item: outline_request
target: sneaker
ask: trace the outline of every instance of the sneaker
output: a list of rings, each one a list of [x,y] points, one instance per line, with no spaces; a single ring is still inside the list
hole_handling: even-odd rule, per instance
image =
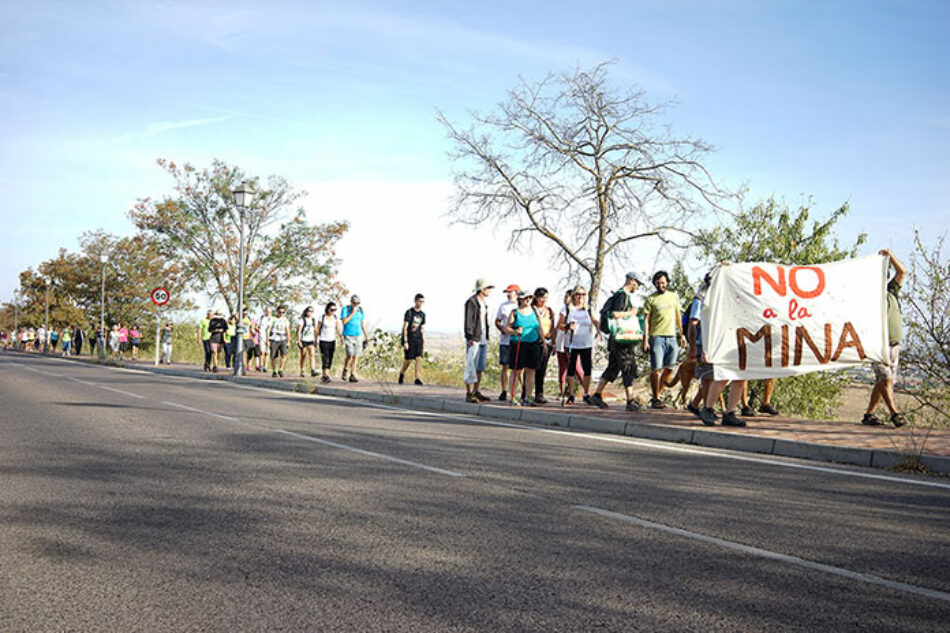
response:
[[[861,425],[872,426],[878,426],[882,425],[882,421],[873,414],[868,414],[866,413],[863,417],[861,421]]]
[[[398,376],[398,381],[397,381],[400,385],[404,384],[404,374],[400,373]]]
[[[465,401],[468,403],[475,403],[475,404],[479,403],[479,399],[475,393],[467,393]]]
[[[773,416],[778,415],[779,411],[770,404],[765,404],[760,406],[758,410],[761,414],[762,413]]]
[[[285,377],[284,376],[284,374],[283,370],[279,370],[278,372],[278,376],[281,378]]]
[[[588,399],[588,404],[592,404],[602,409],[607,409],[608,407],[607,403],[603,401],[601,394],[595,393]]]
[[[575,403],[575,399],[574,395],[569,395],[566,399],[565,405],[572,405]]]
[[[321,382],[325,384],[331,382],[331,380],[329,376],[324,376],[321,378]]]
[[[691,402],[687,404],[687,410],[698,418],[702,419],[702,413],[701,409],[695,406]]]
[[[341,377],[341,381],[346,382],[348,377],[348,373],[345,369],[342,373]]]
[[[506,401],[507,399],[507,393],[506,391],[502,391],[498,397],[499,402],[500,401]]]
[[[353,383],[358,383],[359,381],[356,376],[351,374],[349,377],[348,382]]]
[[[311,370],[311,374],[310,372],[311,377],[315,377],[319,374],[314,370]]]
[[[519,404],[519,399],[516,397],[512,397],[510,400],[511,407],[512,406],[518,406]]]
[[[714,408],[708,407],[704,407],[700,414],[700,418],[703,424],[707,426],[714,426],[719,419],[715,412]]]
[[[303,371],[300,371],[299,376],[300,377],[305,377],[305,375]]]
[[[214,373],[216,373],[218,372],[218,368],[217,366],[213,366],[211,371]]]
[[[422,380],[417,378],[416,380],[415,378],[414,384],[418,386],[422,386],[425,384],[421,381]]]
[[[272,378],[277,378],[278,376],[278,374],[275,370],[272,374]]]
[[[890,421],[894,426],[896,428],[900,428],[906,424],[906,420],[902,413],[897,412],[890,416]]]
[[[755,411],[752,406],[747,405],[741,406],[741,415],[745,417],[755,417]]]
[[[651,408],[653,409],[660,410],[665,409],[667,405],[661,400],[657,399],[651,399]]]
[[[631,412],[637,412],[641,410],[641,405],[634,400],[629,400],[626,405],[626,411]]]
[[[523,406],[528,407],[532,407],[536,406],[535,401],[530,398],[526,398],[522,400],[522,402]]]
[[[534,400],[535,404],[542,405],[547,403],[548,402],[544,396],[543,395],[539,395],[534,398]]]
[[[721,423],[722,426],[739,427],[746,427],[746,422],[737,416],[733,410],[724,414]]]
[[[482,394],[479,391],[475,390],[474,395],[478,402],[487,402],[491,399],[487,397]]]

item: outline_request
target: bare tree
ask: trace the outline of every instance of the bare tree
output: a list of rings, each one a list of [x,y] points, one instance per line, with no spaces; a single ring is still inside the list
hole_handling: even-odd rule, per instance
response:
[[[595,305],[605,266],[636,248],[688,247],[698,220],[719,209],[732,195],[719,187],[701,161],[713,148],[702,140],[676,137],[668,126],[657,124],[657,118],[670,104],[651,104],[641,89],[620,92],[609,83],[607,62],[590,69],[552,74],[534,85],[523,81],[491,115],[472,114],[470,126],[464,129],[449,121],[441,111],[436,114],[454,145],[451,155],[456,167],[456,193],[451,214],[456,221],[475,225],[487,222],[511,227],[512,247],[524,237],[539,235],[556,247],[555,261],[567,264],[568,276],[587,275],[591,302]]]

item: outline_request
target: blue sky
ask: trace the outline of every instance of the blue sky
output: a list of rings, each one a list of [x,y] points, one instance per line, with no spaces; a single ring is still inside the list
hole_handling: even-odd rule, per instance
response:
[[[0,222],[0,299],[10,299],[19,271],[55,254],[60,246],[75,249],[80,232],[101,227],[117,233],[132,232],[125,214],[136,198],[165,194],[172,184],[154,162],[158,156],[202,166],[216,156],[260,175],[279,174],[310,192],[306,204],[312,220],[347,217],[354,225],[342,248],[344,281],[361,294],[383,325],[394,325],[417,289],[427,293],[433,326],[455,330],[460,305],[476,276],[498,277],[498,284],[553,285],[559,277],[542,254],[507,254],[503,235],[448,227],[442,215],[451,175],[445,135],[432,117],[435,106],[458,120],[469,110],[489,110],[521,76],[535,80],[550,71],[615,59],[612,75],[617,84],[640,84],[654,100],[678,100],[668,117],[677,132],[699,136],[720,148],[708,162],[726,184],[749,183],[752,199],[775,193],[794,205],[809,193],[825,213],[848,199],[853,211],[840,232],[846,242],[861,230],[869,232],[869,251],[888,245],[906,254],[915,226],[932,233],[947,226],[950,135],[950,2],[703,2],[699,1],[567,3],[447,2],[337,3],[305,2],[37,2],[8,8],[0,30]],[[399,283],[379,284],[379,263],[400,263]]]

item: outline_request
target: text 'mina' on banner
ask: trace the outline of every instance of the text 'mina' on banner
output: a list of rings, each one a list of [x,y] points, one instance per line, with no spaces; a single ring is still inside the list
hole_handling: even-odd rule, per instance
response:
[[[704,352],[714,369],[715,379],[751,379],[788,376],[823,370],[839,369],[867,362],[887,362],[886,289],[888,262],[886,257],[875,255],[820,265],[794,266],[764,263],[747,263],[719,266],[713,274],[702,315]]]

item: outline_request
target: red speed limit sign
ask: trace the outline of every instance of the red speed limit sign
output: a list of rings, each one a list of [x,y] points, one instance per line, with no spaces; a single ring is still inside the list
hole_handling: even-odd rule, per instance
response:
[[[159,306],[167,304],[170,298],[170,293],[166,288],[162,287],[157,287],[151,291],[150,296],[152,302]]]

